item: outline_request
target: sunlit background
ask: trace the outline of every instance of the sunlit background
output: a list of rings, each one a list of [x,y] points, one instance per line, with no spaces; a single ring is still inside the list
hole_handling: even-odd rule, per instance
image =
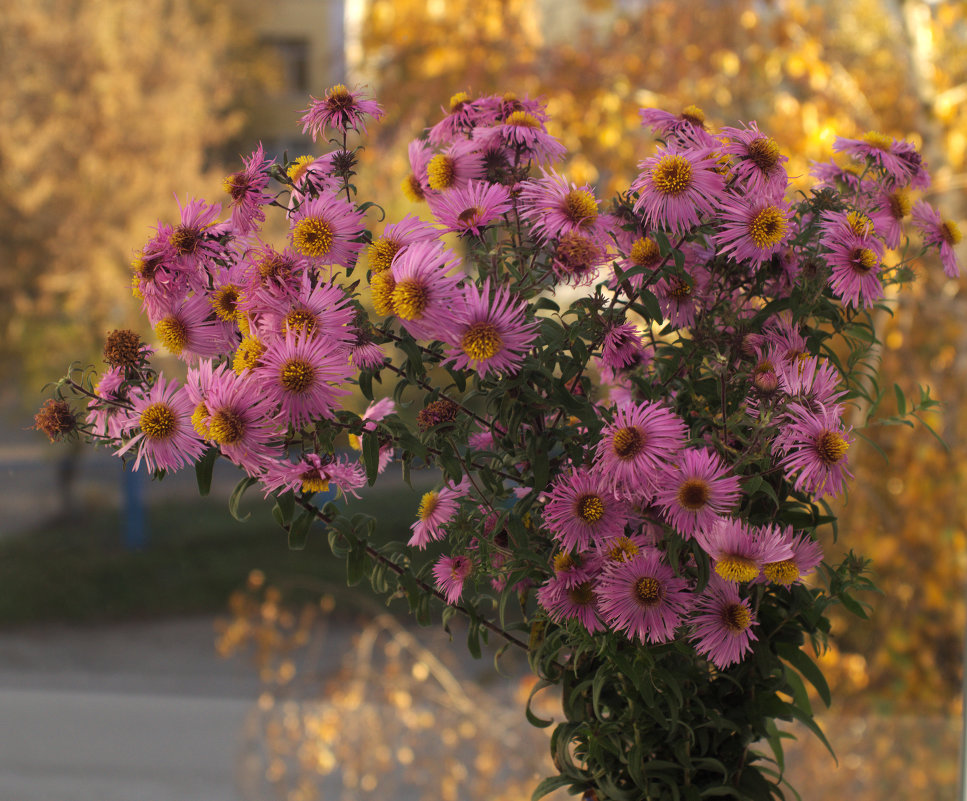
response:
[[[324,783],[340,761],[373,798],[388,798],[410,762],[438,772],[436,797],[450,798],[455,767],[436,757],[450,750],[482,760],[482,777],[526,741],[537,756],[487,789],[524,795],[545,747],[520,714],[508,717],[521,674],[478,687],[479,676],[454,694],[470,700],[506,692],[507,705],[491,723],[429,699],[418,701],[445,718],[456,739],[429,759],[405,721],[417,713],[411,684],[426,685],[430,664],[416,642],[385,651],[385,643],[406,630],[379,628],[380,705],[398,712],[380,745],[388,758],[360,770],[326,737],[360,727],[365,707],[348,687],[332,692],[334,674],[307,680],[281,652],[294,644],[266,633],[266,620],[299,634],[300,648],[317,638],[319,599],[343,568],[327,563],[325,543],[291,555],[267,516],[253,518],[242,533],[218,499],[207,505],[191,499],[193,478],[170,488],[123,484],[107,457],[92,460],[25,430],[46,382],[63,374],[72,358],[97,364],[104,332],[125,325],[151,336],[130,293],[130,261],[157,221],[177,216],[176,196],[220,200],[222,180],[261,139],[270,155],[313,153],[296,120],[309,99],[337,81],[368,88],[388,113],[366,139],[358,183],[361,199],[376,199],[392,220],[415,210],[400,194],[408,140],[437,119],[453,93],[511,92],[546,98],[555,135],[570,149],[563,169],[574,181],[595,183],[604,198],[627,186],[652,144],[638,122],[639,106],[702,107],[712,127],[754,120],[781,144],[796,184],[807,185],[810,160],[829,160],[833,138],[875,130],[917,142],[935,179],[925,196],[951,220],[967,221],[967,5],[961,2],[790,0],[767,2],[608,0],[193,0],[0,0],[0,46],[6,79],[0,83],[0,333],[2,433],[0,448],[0,622],[9,627],[151,619],[188,614],[222,615],[218,648],[235,651],[261,630],[262,664],[292,664],[288,680],[269,675],[258,704],[262,750],[239,768],[249,786],[268,786],[285,799],[341,797]],[[894,382],[910,396],[924,385],[946,405],[928,421],[948,445],[946,450],[925,428],[874,428],[850,455],[856,479],[841,513],[838,542],[825,542],[833,560],[849,547],[873,559],[880,589],[871,622],[836,618],[832,647],[820,660],[833,686],[834,713],[822,718],[840,765],[806,734],[788,756],[787,771],[806,799],[879,799],[890,796],[958,798],[967,553],[964,444],[967,407],[959,402],[967,377],[967,305],[961,282],[943,282],[938,265],[927,263],[893,315],[879,318],[885,409],[892,409]],[[420,497],[399,486],[373,502],[405,530]],[[232,484],[229,474],[216,482],[216,496]]]

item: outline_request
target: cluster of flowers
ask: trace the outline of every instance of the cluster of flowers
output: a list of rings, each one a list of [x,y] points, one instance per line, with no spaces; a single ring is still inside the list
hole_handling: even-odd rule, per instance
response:
[[[258,148],[225,183],[231,213],[222,221],[222,206],[192,199],[176,225],[161,223],[136,260],[134,288],[162,346],[189,364],[185,385],[148,370],[148,350],[122,331],[111,336],[109,364],[91,398],[87,429],[154,471],[171,471],[196,462],[212,446],[261,484],[267,494],[355,491],[367,481],[363,461],[319,445],[318,427],[336,426],[340,401],[363,374],[400,373],[383,346],[412,336],[429,364],[466,374],[485,395],[558,346],[543,340],[541,306],[531,302],[563,285],[611,287],[610,302],[596,306],[600,332],[587,343],[599,380],[597,431],[552,410],[539,423],[580,444],[583,457],[557,455],[550,486],[537,486],[526,465],[487,495],[472,478],[475,454],[489,459],[502,448],[502,425],[470,413],[482,426],[454,447],[463,452],[472,473],[423,496],[410,546],[449,540],[454,552],[438,559],[432,573],[449,603],[458,604],[470,575],[489,576],[500,589],[515,555],[495,527],[498,505],[535,497],[528,524],[548,560],[530,571],[539,604],[552,621],[589,632],[613,631],[649,644],[682,638],[721,669],[741,660],[756,638],[750,591],[761,583],[788,587],[815,568],[823,556],[809,534],[771,523],[752,525],[741,514],[745,457],[729,437],[723,399],[722,432],[693,425],[658,374],[665,355],[714,320],[716,335],[741,345],[717,352],[723,389],[742,388],[742,421],[795,490],[817,499],[843,491],[851,434],[842,421],[845,390],[835,365],[811,353],[800,329],[777,313],[754,331],[747,327],[767,303],[809,280],[853,310],[871,307],[900,268],[883,262],[887,248],[897,248],[908,213],[927,247],[938,247],[947,275],[956,275],[957,227],[910,194],[930,180],[913,146],[873,133],[837,144],[857,165],[817,165],[816,175],[829,200],[824,210],[790,203],[784,155],[756,123],[711,134],[694,106],[677,115],[645,108],[641,118],[663,142],[611,213],[603,213],[591,186],[577,186],[552,169],[565,149],[547,130],[543,104],[513,96],[454,96],[443,119],[409,147],[411,172],[403,182],[404,194],[428,207],[431,221],[410,214],[371,236],[348,185],[355,160],[345,137],[383,113],[375,102],[338,85],[310,104],[301,121],[314,139],[332,130],[343,136],[341,149],[278,166]],[[394,459],[393,401],[372,403],[361,429],[379,435],[379,472]],[[376,326],[339,269],[354,267],[365,249],[372,308],[386,320]],[[669,560],[669,542],[697,542],[715,570],[706,586],[698,587],[694,562]],[[421,412],[419,427],[429,434],[469,409],[439,398]],[[270,205],[287,216],[290,243],[280,249],[259,237]],[[636,326],[633,314],[652,291],[664,323]],[[458,234],[466,253],[458,253],[440,238]],[[572,372],[569,389],[583,391]]]

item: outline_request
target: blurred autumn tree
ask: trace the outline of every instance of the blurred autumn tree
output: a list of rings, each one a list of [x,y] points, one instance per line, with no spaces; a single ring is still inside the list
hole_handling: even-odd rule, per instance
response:
[[[98,362],[101,340],[108,327],[143,325],[128,291],[131,258],[160,216],[177,216],[173,193],[212,195],[230,137],[241,129],[246,105],[263,84],[262,62],[252,58],[254,39],[244,23],[247,0],[225,4],[210,0],[47,0],[0,0],[0,45],[7,79],[0,84],[0,351],[21,378],[31,406],[41,385],[64,371],[71,356]]]
[[[571,151],[563,170],[574,180],[596,182],[603,198],[627,184],[650,146],[637,118],[640,105],[676,110],[697,103],[714,126],[756,119],[792,157],[789,173],[808,183],[809,160],[828,160],[835,135],[854,136],[871,129],[919,142],[936,181],[926,197],[949,217],[962,219],[967,123],[967,3],[898,0],[748,2],[694,1],[689,3],[597,0],[574,5],[523,0],[369,0],[359,28],[363,35],[355,69],[385,103],[389,115],[364,157],[384,170],[363,171],[362,181],[380,199],[395,197],[406,170],[406,141],[439,118],[452,93],[512,92],[547,97],[554,131]],[[873,624],[837,619],[835,645],[823,662],[838,688],[838,711],[861,710],[871,698],[894,713],[954,713],[959,707],[964,625],[965,524],[967,509],[961,430],[967,413],[957,402],[967,375],[967,310],[959,284],[944,281],[938,263],[923,263],[917,287],[891,321],[884,317],[883,385],[890,393],[883,409],[892,413],[893,381],[915,396],[918,383],[926,384],[949,405],[930,421],[952,446],[951,456],[922,428],[867,431],[889,457],[887,465],[871,446],[859,444],[850,455],[857,479],[841,520],[842,544],[827,543],[834,562],[847,547],[872,556],[885,595],[877,600]],[[389,214],[412,210],[398,199]]]

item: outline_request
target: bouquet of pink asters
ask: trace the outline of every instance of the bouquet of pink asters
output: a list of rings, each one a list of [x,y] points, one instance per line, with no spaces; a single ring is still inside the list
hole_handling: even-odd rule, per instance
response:
[[[915,194],[930,178],[914,146],[873,132],[835,145],[850,161],[817,165],[812,189],[792,193],[780,145],[754,124],[710,132],[699,109],[640,112],[660,142],[628,190],[604,207],[591,186],[577,186],[554,169],[566,150],[548,130],[543,103],[515,96],[453,97],[442,119],[411,145],[403,191],[422,211],[370,230],[379,207],[355,198],[357,152],[347,141],[383,110],[359,92],[338,85],[311,103],[301,121],[314,138],[334,134],[327,154],[278,163],[258,148],[225,183],[227,206],[191,199],[173,224],[161,222],[136,259],[133,286],[161,346],[187,363],[185,382],[152,370],[150,349],[131,331],[112,331],[103,352],[109,368],[95,380],[68,374],[36,418],[50,438],[80,434],[158,476],[192,465],[206,493],[215,459],[228,459],[244,473],[231,503],[258,484],[295,549],[322,528],[354,583],[368,576],[376,592],[404,597],[418,620],[428,622],[432,603],[468,619],[470,651],[489,639],[526,650],[540,687],[559,686],[565,715],[550,739],[557,774],[535,788],[534,799],[562,786],[596,800],[784,798],[779,721],[800,720],[817,733],[804,680],[829,704],[829,690],[809,651],[822,651],[834,603],[865,616],[866,562],[850,553],[838,564],[826,563],[815,533],[836,520],[828,500],[847,491],[854,425],[867,424],[883,396],[874,379],[875,309],[888,306],[885,289],[911,280],[913,260],[938,249],[947,276],[956,276],[959,230]],[[408,544],[375,538],[378,522],[354,511],[349,497],[393,468],[435,470],[440,483],[418,503]],[[270,210],[288,221],[288,241],[268,242],[259,233]],[[924,390],[900,411],[915,416],[935,403]],[[355,392],[372,402],[361,416],[342,405]],[[924,246],[911,246],[907,217]]]

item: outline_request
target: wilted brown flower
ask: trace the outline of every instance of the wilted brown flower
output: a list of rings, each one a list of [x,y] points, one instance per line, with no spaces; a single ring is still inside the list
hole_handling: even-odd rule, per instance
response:
[[[419,427],[422,431],[426,431],[437,425],[455,420],[459,410],[459,406],[451,400],[443,398],[432,402],[419,412],[417,416],[417,422]]]
[[[106,339],[103,352],[104,361],[112,367],[133,368],[139,366],[146,354],[144,346],[139,335],[134,331],[127,329],[118,329],[110,332]]]
[[[69,404],[65,400],[48,399],[35,416],[33,429],[39,430],[47,434],[52,443],[75,432],[77,428],[77,418]]]

